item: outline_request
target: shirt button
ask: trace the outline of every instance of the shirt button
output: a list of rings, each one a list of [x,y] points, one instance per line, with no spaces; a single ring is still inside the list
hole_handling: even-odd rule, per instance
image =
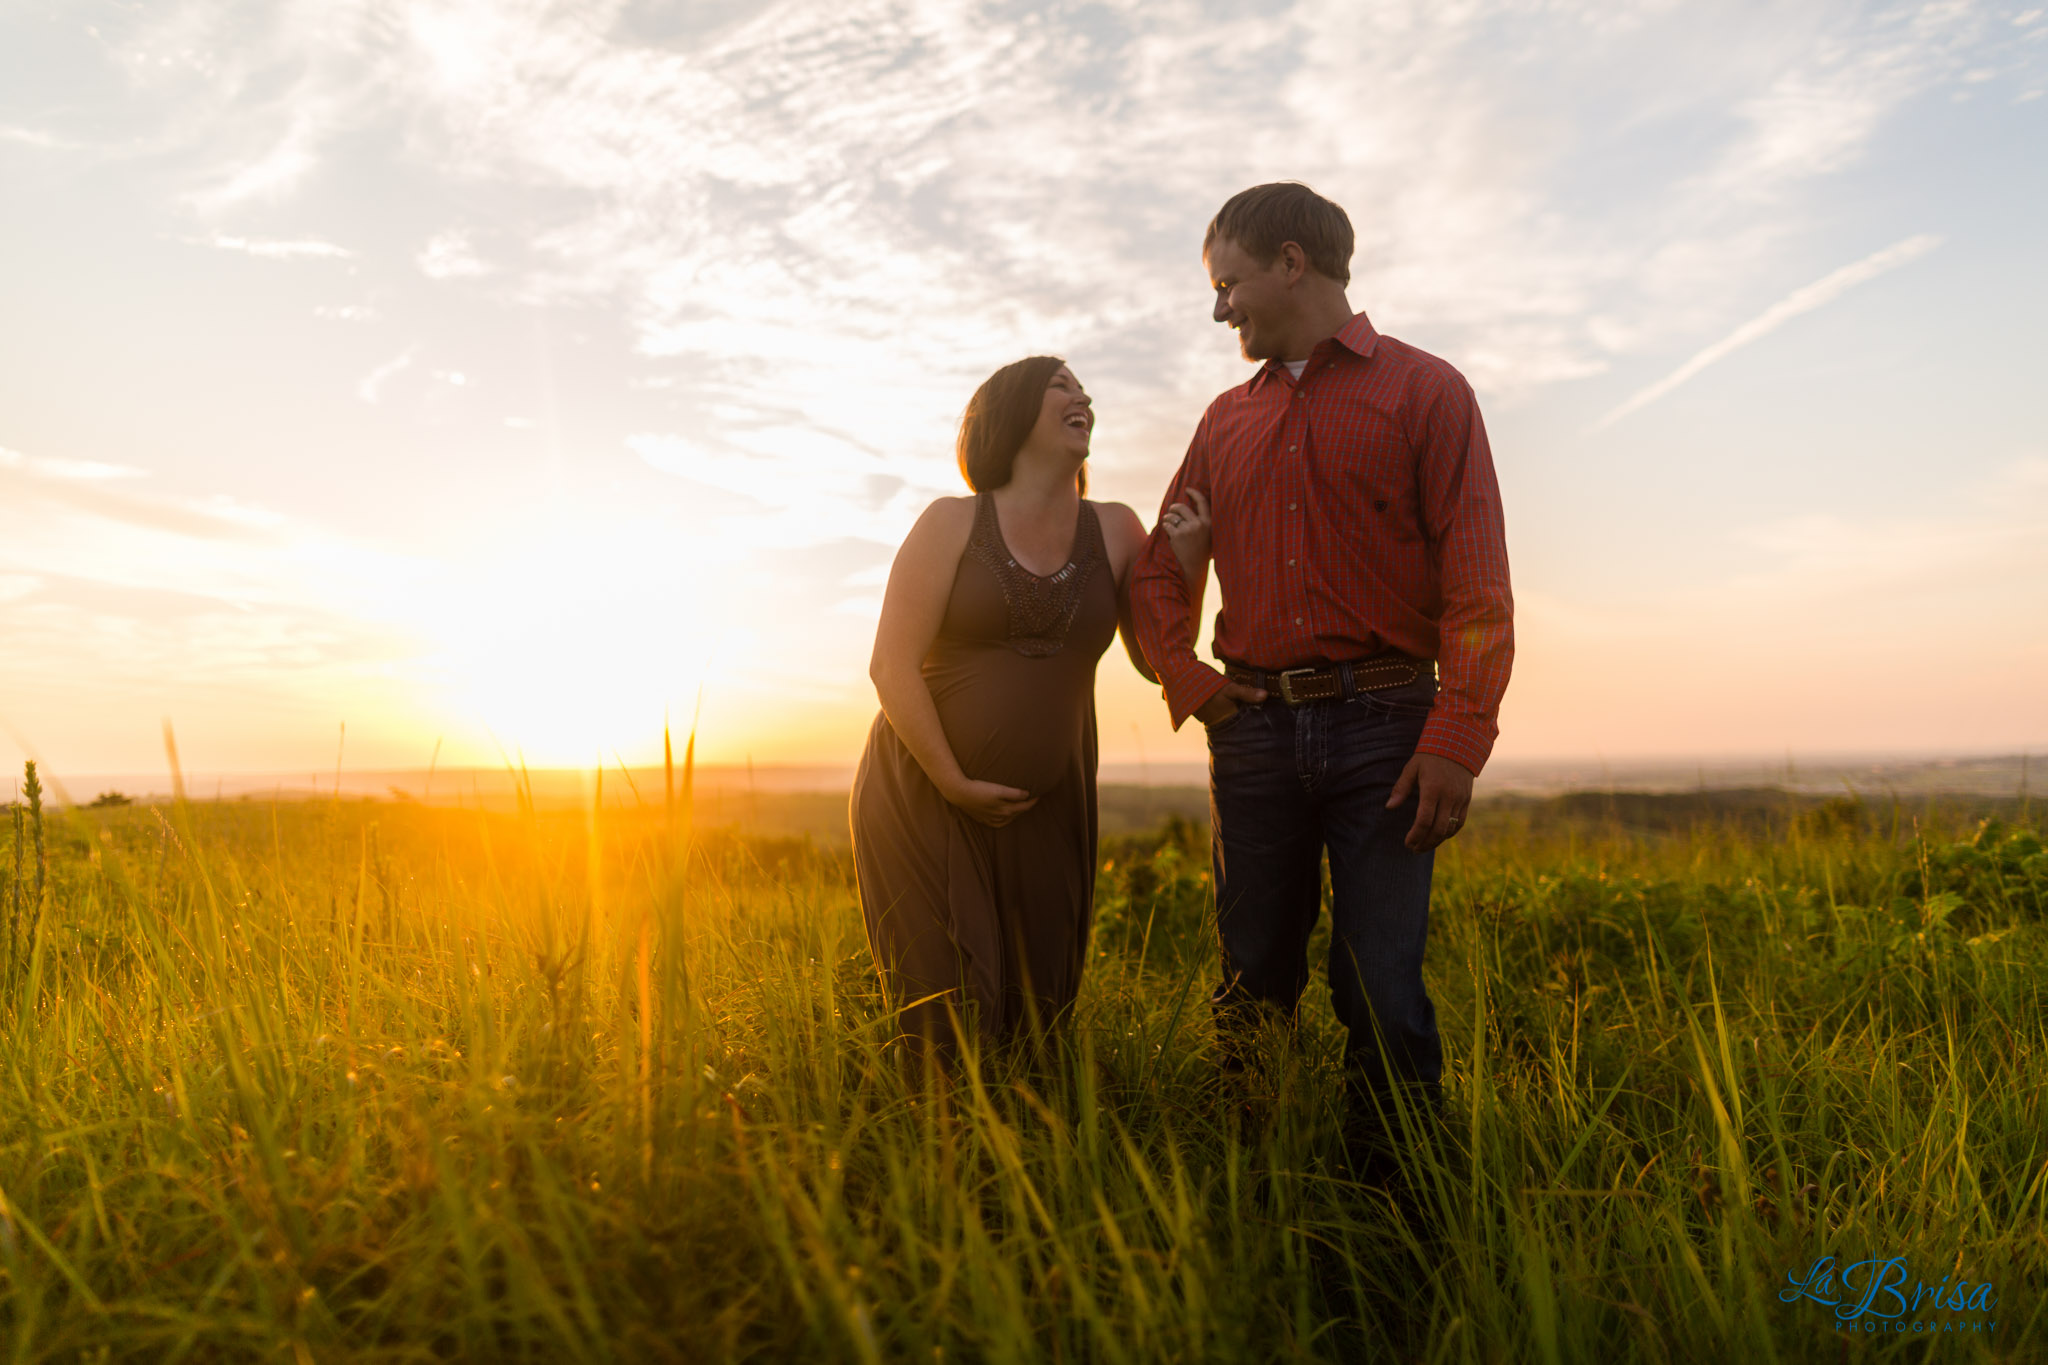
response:
[[[1299,626],[1303,623],[1301,617],[1297,617],[1293,619],[1295,625]]]
[[[1287,562],[1290,567],[1295,566],[1296,562],[1295,558],[1290,558]]]
[[[1288,448],[1290,452],[1296,452],[1299,448],[1298,444],[1291,444]]]
[[[1292,511],[1297,509],[1297,505],[1294,501],[1288,504],[1288,510]]]
[[[1298,390],[1296,396],[1297,400],[1304,399],[1307,397],[1306,392]]]

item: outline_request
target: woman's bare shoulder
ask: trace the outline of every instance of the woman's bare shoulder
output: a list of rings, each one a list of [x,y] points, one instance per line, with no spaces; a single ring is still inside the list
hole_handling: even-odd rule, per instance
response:
[[[933,519],[940,524],[948,525],[958,521],[971,521],[978,498],[974,495],[944,496],[933,499],[919,519]]]
[[[1141,539],[1145,534],[1143,523],[1138,514],[1126,504],[1119,502],[1096,502],[1091,500],[1090,505],[1095,508],[1098,520],[1106,535],[1116,537],[1135,536]]]
[[[1119,502],[1092,502],[1102,531],[1104,543],[1120,580],[1146,538],[1146,531],[1136,512],[1127,505]]]
[[[920,515],[906,538],[905,548],[915,547],[932,552],[957,554],[963,549],[972,531],[977,499],[973,496],[943,496],[933,500]]]

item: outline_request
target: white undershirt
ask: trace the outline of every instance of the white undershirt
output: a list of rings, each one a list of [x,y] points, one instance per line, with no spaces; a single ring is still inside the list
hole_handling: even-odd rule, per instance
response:
[[[1283,361],[1283,365],[1288,369],[1294,379],[1299,382],[1308,359]]]

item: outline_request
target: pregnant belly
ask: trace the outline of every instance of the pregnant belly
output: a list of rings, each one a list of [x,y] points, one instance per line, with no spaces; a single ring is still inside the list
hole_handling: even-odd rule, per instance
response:
[[[1080,750],[1092,687],[1092,667],[1084,678],[1074,678],[1071,663],[1060,658],[1028,659],[1002,650],[1004,657],[988,657],[928,672],[927,681],[952,752],[969,778],[1000,783],[1041,795],[1065,777]]]

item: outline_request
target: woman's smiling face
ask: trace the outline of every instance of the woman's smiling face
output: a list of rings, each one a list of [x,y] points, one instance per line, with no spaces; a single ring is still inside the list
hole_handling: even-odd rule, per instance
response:
[[[1062,365],[1048,382],[1039,415],[1029,441],[1050,450],[1064,450],[1081,460],[1087,457],[1094,418],[1091,400],[1069,368]]]

